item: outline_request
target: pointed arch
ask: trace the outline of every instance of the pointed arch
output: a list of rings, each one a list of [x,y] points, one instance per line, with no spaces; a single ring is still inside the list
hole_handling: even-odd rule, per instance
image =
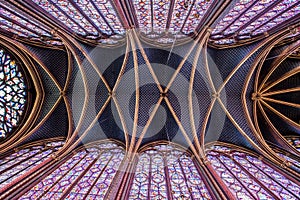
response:
[[[64,142],[61,138],[56,138],[54,139],[34,142],[29,144],[24,145],[4,154],[4,155],[0,157],[0,194],[5,192],[12,187],[15,187],[17,183],[21,180],[23,180],[34,171],[43,166],[51,156],[55,152],[63,146]]]
[[[205,199],[209,199],[213,197],[209,187],[207,187],[207,183],[203,174],[199,171],[199,167],[195,162],[189,151],[173,143],[159,142],[148,145],[140,150],[136,161],[135,172],[132,178],[127,198],[132,199]]]
[[[41,198],[52,199],[63,198],[61,199],[70,198],[76,198],[83,199],[87,198],[92,199],[105,199],[106,194],[116,175],[125,155],[123,145],[117,142],[108,140],[94,142],[80,147],[75,150],[57,163],[56,167],[52,168],[49,172],[40,179],[27,190],[25,194],[22,194],[22,199]]]
[[[215,178],[220,181],[224,188],[222,189],[229,189],[232,194],[235,198],[241,198],[246,196],[252,199],[266,199],[270,198],[274,199],[297,199],[300,191],[299,180],[296,178],[279,169],[265,158],[247,150],[243,150],[240,148],[236,148],[232,145],[220,144],[210,146],[206,152],[208,160],[217,176]]]

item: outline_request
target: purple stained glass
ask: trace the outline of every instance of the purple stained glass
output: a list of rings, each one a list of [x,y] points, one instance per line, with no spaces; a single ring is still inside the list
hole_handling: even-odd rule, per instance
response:
[[[192,6],[191,12],[188,17],[187,20],[184,25],[183,30],[182,30],[184,34],[189,34],[195,31],[197,27],[202,19],[204,15],[211,6],[212,5],[214,1],[210,1],[196,0],[193,7]]]
[[[292,138],[287,138],[288,142],[293,146],[299,151],[300,151],[300,138],[296,138],[290,137]]]
[[[217,24],[212,33],[211,38],[214,44],[221,45],[229,45],[234,44],[240,40],[245,40],[250,39],[257,35],[265,33],[271,29],[276,27],[292,18],[297,16],[300,12],[300,2],[296,0],[288,0],[278,1],[264,0],[254,1],[246,0],[248,1],[240,0],[232,8]]]
[[[13,20],[19,23],[28,29],[32,31],[30,32],[36,32],[40,35],[42,36],[51,37],[51,36],[42,26],[41,28],[41,24],[39,24],[26,14],[25,13],[10,5],[9,6],[4,3],[2,3],[0,9],[0,11],[1,15],[6,17],[10,19],[9,21]],[[32,34],[29,36],[33,36],[33,34]]]
[[[170,26],[170,30],[172,34],[176,34],[180,33],[181,28],[183,28],[184,23],[186,19],[188,16],[189,12],[192,8],[193,6],[192,1],[188,0],[189,1],[181,0],[176,0],[174,4],[175,4],[173,13],[172,14]]]
[[[61,142],[48,142],[45,144],[47,147],[46,149],[44,145],[37,145],[23,149],[19,150],[19,151],[8,156],[2,159],[6,161],[7,162],[1,162],[0,167],[0,188],[4,187],[8,184],[25,174],[34,167],[38,166],[40,164],[48,158],[50,157],[51,153],[52,153],[56,150],[52,147],[60,147],[64,144]]]
[[[25,81],[22,74],[15,60],[13,60],[9,54],[2,49],[0,49],[0,123],[0,138],[4,138],[8,136],[12,132],[15,127],[17,127],[24,112],[26,101],[26,95],[27,97]]]
[[[166,29],[168,14],[168,13],[170,6],[170,1],[166,0],[157,0],[153,1],[153,26],[154,32],[161,33],[165,31]]]
[[[267,31],[275,26],[276,26],[294,16],[300,13],[300,7],[298,6],[293,6],[299,1],[295,0],[284,0],[272,9],[253,22],[239,33],[240,34],[247,34],[253,31],[253,35],[261,34],[262,33]],[[274,16],[276,18],[272,20],[271,20]],[[289,9],[292,7],[291,11]],[[262,26],[260,25],[265,24]]]
[[[107,22],[111,27],[114,33],[121,34],[125,34],[125,30],[119,18],[115,9],[110,0],[94,0],[94,2],[98,9],[102,14]],[[101,24],[101,28],[105,24]]]
[[[235,4],[226,16],[222,18],[222,19],[216,26],[213,30],[212,33],[212,35],[221,34],[224,29],[238,18],[240,14],[246,10],[252,5],[253,1],[249,0],[240,0]]]
[[[38,198],[42,199],[57,198],[62,198],[64,194],[66,198],[76,198],[80,199],[96,197],[102,199],[103,199],[113,179],[119,168],[124,157],[124,152],[123,148],[113,143],[104,143],[94,147],[90,147],[86,149],[83,148],[52,172],[40,182],[23,195],[22,198],[30,197],[33,193]],[[66,190],[71,191],[65,194]]]
[[[101,16],[95,7],[90,1],[84,0],[75,0],[74,2],[78,5],[81,10],[85,13],[102,32],[107,34],[111,34],[112,32],[109,26],[108,25]]]
[[[38,35],[37,35],[31,31],[28,30],[23,28],[22,27],[7,20],[2,17],[0,17],[0,28],[4,29],[5,30],[13,33],[20,36],[27,37],[38,37]]]
[[[233,195],[237,197],[238,199],[242,199],[243,197],[247,197],[250,199],[254,199],[250,197],[252,196],[251,195],[243,184],[230,172],[230,168],[226,168],[218,158],[219,154],[210,154],[213,152],[209,152],[207,157],[216,172],[229,189]],[[246,184],[248,183],[243,183]]]
[[[63,12],[62,13],[62,9],[60,9],[50,0],[31,0],[35,3],[42,8],[47,12],[54,17],[60,22],[61,22],[66,25],[69,29],[77,33],[82,35],[86,35],[85,27],[82,27],[75,22],[71,17]],[[83,19],[79,15],[79,19],[77,19],[77,22],[80,18]],[[66,5],[62,5],[63,8]],[[73,15],[76,15],[76,13],[73,13]],[[67,9],[69,8],[64,8]],[[71,11],[70,14],[72,13]],[[63,1],[62,3],[64,3]]]
[[[298,168],[300,171],[300,162],[299,162],[296,160],[288,156],[281,153],[277,153],[279,156],[283,158],[289,162],[293,165],[294,165],[294,167]]]
[[[238,151],[234,149],[230,149],[229,147],[222,148],[222,146],[214,146],[208,152],[208,159],[217,173],[224,182],[230,189],[233,195],[239,198],[238,193],[242,187],[245,191],[247,190],[249,194],[245,195],[250,198],[267,199],[271,199],[275,196],[279,197],[283,199],[297,199],[300,190],[300,186],[290,180],[284,175],[269,165],[260,160],[256,157],[243,152]],[[238,186],[234,187],[230,186],[234,183],[238,183],[235,181],[239,181]],[[226,175],[222,174],[226,172]]]
[[[267,7],[273,3],[275,2],[271,0],[260,0],[262,1],[258,1],[253,5],[244,13],[237,18],[234,22],[228,29],[224,30],[224,35],[233,34],[241,27],[246,23],[252,19],[256,16],[264,11]]]
[[[152,21],[151,5],[151,1],[149,0],[133,0],[133,5],[135,9],[136,15],[138,22],[139,27],[142,32],[146,33],[150,33],[152,30],[152,26],[151,19]]]
[[[130,191],[129,199],[168,199],[168,192],[174,199],[183,198],[206,199],[211,199],[210,195],[192,159],[185,153],[177,149],[170,145],[158,145],[141,153],[139,157],[132,185]]]

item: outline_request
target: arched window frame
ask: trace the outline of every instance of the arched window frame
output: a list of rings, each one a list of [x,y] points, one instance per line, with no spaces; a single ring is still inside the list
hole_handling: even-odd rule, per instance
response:
[[[247,156],[252,156],[259,160],[264,164],[269,167],[283,176],[287,179],[295,184],[300,185],[300,182],[298,177],[286,170],[282,169],[282,166],[278,166],[278,165],[272,162],[263,156],[256,153],[248,149],[231,144],[220,142],[213,142],[215,143],[210,143],[206,145],[206,155],[207,157],[209,152],[217,152],[229,158],[251,178],[255,180],[259,184],[261,188],[265,189],[273,198],[279,198],[274,192],[270,190],[261,182],[257,180],[257,178],[244,168],[244,166],[235,160],[230,154],[235,152],[238,153],[243,153]],[[207,158],[208,162],[206,164],[210,172],[214,177],[228,197],[235,199],[236,197],[216,171],[216,170],[212,165],[211,161]],[[280,185],[279,180],[275,179],[261,169],[252,164],[256,168],[268,177]],[[243,186],[248,193],[252,195],[248,188],[241,183],[235,175],[231,172],[229,170],[223,163],[227,171],[228,170],[231,175],[236,178],[239,183]],[[217,151],[219,150],[210,149],[214,146],[218,146],[228,150],[223,150]],[[257,197],[251,196],[255,199]],[[282,188],[285,187],[281,184]],[[250,161],[247,162],[251,164]],[[222,163],[221,161],[218,162]]]
[[[30,192],[32,188],[33,190],[34,191],[39,191],[34,189],[33,188],[38,189],[37,185],[51,176],[56,170],[60,170],[60,167],[65,164],[64,168],[68,168],[67,167],[68,162],[73,162],[72,167],[65,170],[64,174],[52,183],[50,180],[51,185],[45,190],[43,190],[43,195],[48,195],[48,193],[53,193],[49,195],[55,195],[52,190],[49,190],[58,184],[62,180],[69,175],[69,174],[73,169],[77,168],[80,163],[84,165],[88,163],[84,170],[79,171],[79,174],[71,184],[71,186],[66,188],[63,192],[55,192],[60,193],[67,199],[73,190],[77,190],[74,195],[79,195],[78,188],[76,189],[77,184],[82,180],[86,181],[88,180],[84,180],[85,176],[90,177],[90,174],[86,175],[92,167],[98,168],[94,165],[99,161],[101,155],[104,154],[110,150],[117,149],[121,149],[125,156],[125,152],[124,145],[117,141],[108,139],[85,144],[80,146],[64,157],[59,160],[55,160],[55,163],[51,163],[46,167],[47,171],[39,175],[39,177],[34,179],[29,185],[27,185],[26,189],[21,191],[21,193],[17,194],[19,199],[21,197],[26,199],[26,194]],[[92,185],[88,190],[85,196],[94,196],[89,194],[93,188],[106,168],[112,158],[112,156],[107,162],[103,169],[101,169],[99,176],[93,181],[95,181]],[[115,178],[123,175],[119,170],[124,164],[124,159],[122,159],[116,172],[113,178],[110,183],[113,183]],[[81,160],[72,161],[72,157],[78,154],[82,153],[85,155],[79,156]],[[100,145],[108,145],[117,145],[117,147],[113,147],[101,149]],[[108,195],[111,185],[109,185],[106,191],[104,200]],[[97,156],[95,156],[95,150],[99,151]],[[81,161],[86,161],[89,160],[90,162],[81,163]],[[93,151],[89,152],[88,148],[89,149],[94,149]],[[28,195],[31,196],[31,194]]]
[[[288,166],[299,173],[300,173],[300,158],[299,156],[292,153],[276,145],[270,145],[270,146],[280,157],[284,159],[287,166]]]
[[[57,138],[47,139],[43,140],[34,142],[17,147],[1,155],[0,160],[4,159],[8,162],[1,163],[0,167],[12,161],[12,165],[8,166],[8,168],[0,172],[1,177],[3,177],[3,173],[5,173],[10,170],[17,171],[23,162],[29,162],[28,166],[26,165],[24,169],[19,171],[11,176],[10,177],[18,176],[5,185],[0,187],[0,198],[7,198],[13,194],[18,192],[23,189],[32,178],[36,176],[39,172],[47,167],[49,162],[52,158],[53,153],[60,149],[64,143],[64,138],[61,137]],[[50,150],[51,151],[44,156],[37,160],[36,157],[43,152],[46,152]],[[20,159],[21,157],[27,154],[30,156],[24,157],[21,161]],[[36,151],[34,154],[30,154],[31,150]],[[9,159],[10,156],[14,157]],[[17,154],[21,152],[23,154]],[[5,178],[8,179],[9,177]]]
[[[285,1],[272,1],[268,2],[256,1],[255,2],[249,1],[245,1],[237,0],[225,16],[218,21],[215,28],[212,33],[210,43],[213,46],[217,48],[225,48],[247,44],[257,41],[277,32],[283,30],[284,26],[287,23],[292,26],[292,25],[296,24],[296,20],[298,16],[296,10],[297,6],[299,6],[299,2],[295,1],[291,2]],[[245,31],[245,29],[255,25],[255,29],[249,32]],[[224,32],[228,31],[230,28],[234,30],[237,27],[237,30],[231,32],[225,35]],[[256,14],[250,17],[245,15],[247,15],[251,13],[256,12]],[[227,23],[225,22],[228,18],[233,18]],[[265,9],[260,9],[259,6],[265,6]],[[236,27],[236,23],[242,23],[241,25],[237,26]],[[294,11],[294,15],[290,13]],[[275,15],[270,15],[275,12]],[[279,21],[283,19],[286,20]],[[261,23],[256,23],[259,21]],[[259,8],[258,10],[255,8]]]
[[[172,150],[169,150],[169,152],[176,151],[178,151],[190,158],[201,179],[203,185],[211,198],[215,198],[219,195],[216,194],[214,189],[207,176],[193,155],[190,151],[190,150],[179,145],[168,141],[158,141],[146,145],[139,149],[138,153],[137,154],[134,159],[132,167],[130,171],[132,172],[127,184],[128,186],[125,195],[121,197],[125,199],[130,199],[130,194],[133,183],[134,182],[135,174],[139,160],[139,156],[146,152],[146,151],[153,150],[157,151],[156,147],[163,145],[167,145],[171,146]],[[172,196],[171,193],[174,194],[171,189],[170,176],[167,163],[166,157],[164,157],[164,166],[166,185],[166,194],[168,199],[172,199],[176,198]],[[180,163],[181,168],[181,172],[183,172],[182,164]],[[158,153],[163,154],[167,153],[163,151],[162,152],[158,152]],[[185,182],[186,181],[187,181],[187,176],[186,178],[184,173]],[[191,192],[189,188],[190,196],[192,192],[192,190]],[[186,182],[183,184],[187,184],[187,182]],[[150,197],[148,196],[148,198],[152,198]],[[148,194],[150,191],[149,189]]]

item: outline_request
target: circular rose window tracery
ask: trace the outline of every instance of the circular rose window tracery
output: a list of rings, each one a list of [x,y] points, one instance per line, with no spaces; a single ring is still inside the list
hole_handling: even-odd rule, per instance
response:
[[[17,65],[15,60],[4,50],[0,48],[0,140],[6,138],[19,124],[24,113],[25,109],[27,92],[26,91],[25,81],[22,73],[19,66]]]

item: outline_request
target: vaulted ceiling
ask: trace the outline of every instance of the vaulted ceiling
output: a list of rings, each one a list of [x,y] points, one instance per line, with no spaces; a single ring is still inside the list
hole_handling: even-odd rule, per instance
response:
[[[29,75],[36,90],[36,95],[31,105],[32,122],[0,144],[4,151],[14,146],[36,140],[64,136],[68,144],[61,151],[74,148],[79,144],[100,139],[111,138],[119,140],[125,144],[127,150],[135,151],[141,146],[152,141],[165,140],[172,141],[190,148],[195,152],[202,152],[206,144],[216,140],[235,144],[258,151],[267,152],[269,142],[297,155],[297,151],[284,137],[300,135],[299,69],[300,2],[296,0],[240,0],[236,1],[188,0],[135,0],[131,1],[103,0],[8,0],[0,2],[0,30],[1,46],[13,49],[12,53],[27,63],[23,67],[29,70]]]

